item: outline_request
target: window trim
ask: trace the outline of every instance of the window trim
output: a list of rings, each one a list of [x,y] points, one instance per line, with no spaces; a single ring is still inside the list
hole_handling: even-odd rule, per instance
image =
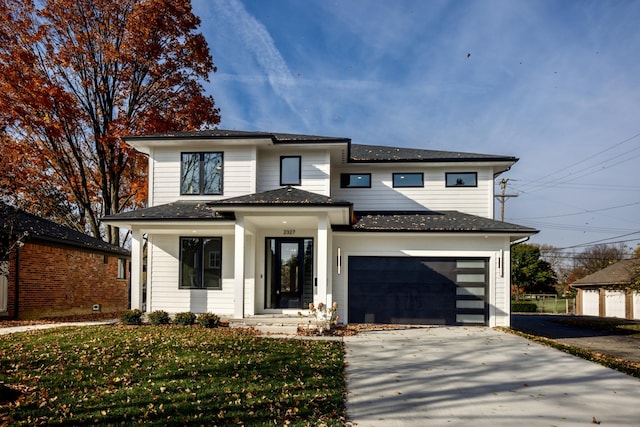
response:
[[[224,152],[220,151],[188,151],[180,153],[180,179],[179,183],[181,196],[191,196],[214,195],[224,195]],[[204,158],[205,154],[219,154],[221,166],[220,173],[220,187],[219,192],[213,192],[209,193],[204,192],[204,176],[205,178]],[[193,155],[196,154],[199,156],[198,185],[198,193],[187,193],[183,192],[184,165],[183,158],[184,155]]]
[[[371,173],[340,173],[340,188],[371,188],[372,185],[371,180]],[[368,176],[368,185],[349,185],[351,176]]]
[[[407,172],[405,173],[392,173],[392,187],[395,188],[424,188],[424,173],[422,172]],[[396,176],[399,175],[419,175],[421,180],[421,184],[419,185],[396,185]]]
[[[477,188],[478,186],[478,173],[476,172],[446,172],[445,175],[445,187],[448,188]],[[473,175],[474,177],[474,184],[463,184],[449,185],[448,180],[449,175]]]
[[[280,186],[290,185],[293,186],[300,186],[302,183],[301,175],[302,177],[302,167],[301,156],[280,156]],[[283,181],[283,161],[286,159],[298,159],[298,176],[297,183],[292,183]]]
[[[223,280],[222,271],[222,256],[223,240],[221,236],[180,236],[178,249],[179,255],[178,260],[179,266],[178,289],[205,290],[222,290],[222,284]],[[197,257],[198,256],[200,264],[197,274],[197,282],[196,286],[185,286],[182,281],[183,277],[183,264],[184,266],[182,249],[184,240],[193,240],[198,239]],[[204,283],[205,269],[210,262],[205,256],[204,245],[205,240],[209,240],[211,239],[215,239],[219,241],[221,250],[219,258],[215,261],[220,264],[215,268],[219,274],[218,284],[215,286],[206,286]]]

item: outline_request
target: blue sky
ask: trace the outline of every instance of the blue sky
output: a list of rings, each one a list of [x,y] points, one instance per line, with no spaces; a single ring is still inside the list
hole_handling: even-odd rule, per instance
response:
[[[202,27],[218,70],[206,86],[221,110],[221,128],[325,135],[349,137],[355,143],[519,156],[520,161],[501,178],[509,179],[507,193],[519,195],[506,202],[505,220],[542,230],[532,241],[564,248],[600,241],[604,243],[623,241],[634,249],[640,239],[640,1],[502,0],[450,1],[418,0],[193,0],[194,12],[202,18]]]

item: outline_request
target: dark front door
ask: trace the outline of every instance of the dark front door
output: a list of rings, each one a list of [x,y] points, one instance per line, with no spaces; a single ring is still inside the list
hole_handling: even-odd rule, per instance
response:
[[[299,310],[312,301],[313,285],[313,240],[309,238],[298,239],[286,238],[266,238],[266,272],[265,291],[266,299],[265,308],[274,309],[294,308]]]

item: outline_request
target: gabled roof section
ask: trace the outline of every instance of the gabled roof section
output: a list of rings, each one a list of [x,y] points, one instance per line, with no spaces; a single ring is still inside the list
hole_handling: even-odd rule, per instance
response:
[[[95,238],[80,232],[18,209],[0,202],[0,228],[8,227],[12,226],[14,235],[19,233],[28,232],[26,240],[37,240],[66,245],[84,249],[111,253],[115,254],[128,256],[131,253],[127,250],[118,246],[110,244],[100,239]]]
[[[472,153],[442,151],[422,149],[418,149],[371,145],[355,144],[350,144],[349,162],[363,162],[367,163],[374,162],[492,162],[518,162],[518,158],[510,156],[492,155]]]
[[[268,191],[209,202],[210,206],[287,206],[335,206],[350,207],[353,203],[346,201],[333,199],[329,197],[315,193],[310,192],[293,187],[289,186]]]
[[[351,143],[349,138],[299,134],[278,133],[255,131],[245,131],[214,129],[212,130],[204,130],[185,132],[172,132],[156,134],[140,135],[133,135],[123,138],[127,141],[132,141],[148,139],[271,139],[274,144],[309,143]]]
[[[334,231],[373,232],[461,232],[496,233],[514,235],[532,235],[538,233],[536,229],[499,221],[455,211],[427,211],[405,212],[388,212],[354,212],[358,222],[350,226],[342,226],[334,227]]]
[[[178,201],[148,208],[134,210],[103,218],[105,222],[113,223],[146,220],[154,221],[177,220],[235,220],[234,214],[229,212],[220,213],[214,207],[210,206],[208,201]]]
[[[603,286],[626,285],[630,284],[633,275],[636,269],[640,268],[640,259],[627,259],[625,260],[621,260],[585,277],[578,280],[571,284],[572,287]]]

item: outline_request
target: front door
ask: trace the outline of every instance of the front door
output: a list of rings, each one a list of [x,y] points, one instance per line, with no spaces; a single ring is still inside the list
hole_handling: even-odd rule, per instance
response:
[[[313,299],[313,239],[309,238],[294,239],[290,238],[266,238],[266,268],[265,293],[266,297],[265,308],[270,309],[302,309]]]

